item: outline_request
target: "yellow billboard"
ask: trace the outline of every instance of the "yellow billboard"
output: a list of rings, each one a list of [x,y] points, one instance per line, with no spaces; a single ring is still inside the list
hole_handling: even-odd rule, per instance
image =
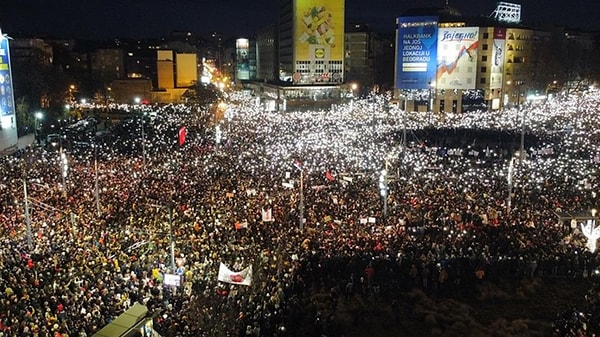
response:
[[[344,9],[345,0],[294,0],[294,29],[295,51],[294,59],[297,61],[307,60],[342,61],[344,53]]]

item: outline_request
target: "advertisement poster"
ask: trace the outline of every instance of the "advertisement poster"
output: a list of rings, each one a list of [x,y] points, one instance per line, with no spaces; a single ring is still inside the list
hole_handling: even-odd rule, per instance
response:
[[[476,85],[477,66],[477,62],[479,39],[479,27],[462,27],[460,28],[448,28],[440,29],[438,36],[438,53],[437,58],[438,62],[437,69],[437,82],[436,84],[438,89],[475,89]]]
[[[500,27],[494,27],[494,36],[492,52],[492,64],[490,72],[491,73],[490,84],[491,89],[502,89],[505,50],[506,28]]]
[[[16,146],[17,142],[17,136],[15,112],[12,79],[10,64],[9,40],[0,30],[0,152],[3,153]]]
[[[400,17],[398,20],[397,62],[396,87],[399,89],[428,89],[435,78],[436,73],[438,17]]]
[[[236,80],[249,80],[250,78],[249,48],[250,44],[249,39],[240,38],[236,40],[236,59],[237,69]]]
[[[343,60],[343,48],[344,44],[343,40],[344,30],[344,0],[310,0],[298,1],[295,1],[295,31],[297,44],[296,47],[296,60],[303,60],[315,58],[320,59],[327,55],[332,60]]]
[[[314,81],[328,82],[341,80],[340,76],[343,71],[344,49],[344,0],[295,0],[294,5],[294,36],[295,44],[294,51],[295,69],[300,73],[307,74]],[[337,76],[337,78],[330,78],[330,76]]]

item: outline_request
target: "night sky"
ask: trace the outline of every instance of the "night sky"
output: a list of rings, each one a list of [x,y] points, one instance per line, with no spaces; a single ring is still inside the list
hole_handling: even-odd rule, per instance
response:
[[[148,38],[164,36],[174,31],[187,31],[199,34],[219,32],[226,36],[250,36],[258,30],[277,21],[278,0],[51,0],[6,0],[0,8],[0,27],[4,33],[11,35],[47,35],[54,37],[96,39],[108,39],[117,37]],[[530,0],[513,1],[522,5],[522,20],[531,24],[540,24],[544,23],[564,25],[568,27],[600,30],[600,0],[552,0],[548,1]],[[369,24],[375,30],[385,32],[393,32],[395,25],[395,18],[407,9],[415,7],[428,7],[445,5],[445,0],[346,0],[346,21],[361,21]],[[457,8],[466,16],[489,16],[496,6],[497,0],[448,0],[450,6]]]

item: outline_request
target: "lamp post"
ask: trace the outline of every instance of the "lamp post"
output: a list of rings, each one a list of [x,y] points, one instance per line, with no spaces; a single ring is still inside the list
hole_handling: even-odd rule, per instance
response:
[[[27,245],[28,249],[32,249],[32,238],[31,221],[29,209],[28,195],[27,188],[27,179],[26,174],[24,171],[23,179],[24,199],[25,215],[26,233],[26,237]]]
[[[60,154],[60,165],[62,182],[62,186],[65,196],[66,196],[67,191],[66,180],[68,173],[68,162],[66,154],[61,145]]]
[[[171,203],[168,207],[168,211],[169,231],[170,251],[171,263],[172,272],[175,272],[176,268],[175,267],[175,244],[173,235],[172,214],[173,206]]]
[[[507,202],[507,214],[509,214],[510,216],[512,204],[513,177],[514,179],[514,156],[510,159],[507,176],[508,191]]]
[[[168,218],[169,234],[170,256],[170,263],[172,271],[175,272],[176,268],[175,267],[175,246],[173,230],[172,217],[173,205],[174,204],[170,203],[166,205],[150,203],[146,205],[158,208],[167,209],[168,211]]]
[[[146,159],[145,142],[144,120],[144,119],[142,116],[141,123],[141,129],[142,145],[142,149],[143,171],[145,172]]]
[[[431,112],[433,112],[435,99],[435,89],[436,85],[435,82],[431,81],[429,83],[429,95],[428,110]]]
[[[520,143],[520,147],[519,164],[521,168],[521,166],[525,153],[524,147],[525,129],[525,125],[526,109],[521,109],[521,87],[524,81],[515,81],[515,85],[517,88],[517,116],[521,116],[521,126]]]
[[[303,231],[304,223],[304,200],[303,191],[304,187],[303,180],[304,180],[303,169],[300,169],[300,173],[299,198],[299,227],[300,231]]]
[[[97,214],[98,217],[102,216],[101,215],[101,210],[99,196],[99,192],[98,171],[97,151],[97,147],[98,147],[96,143],[94,143],[94,165],[95,181],[94,192],[96,204]]]
[[[385,220],[387,216],[387,206],[388,186],[387,175],[387,171],[388,170],[384,169],[380,171],[379,182],[379,188],[380,196],[382,197],[383,201],[383,216]]]
[[[299,160],[295,160],[294,165],[300,172],[299,196],[299,211],[299,230],[303,232],[304,222],[304,192],[303,194],[304,186],[304,169],[302,164]]]
[[[41,136],[40,123],[43,116],[42,112],[38,111],[39,112],[35,112],[34,117],[34,134],[37,145],[40,145],[41,141]]]

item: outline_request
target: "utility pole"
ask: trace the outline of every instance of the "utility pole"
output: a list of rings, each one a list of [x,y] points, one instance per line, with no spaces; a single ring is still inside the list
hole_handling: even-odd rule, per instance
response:
[[[379,186],[380,196],[382,197],[383,201],[383,216],[385,220],[387,217],[387,206],[388,186],[387,175],[387,171],[388,170],[384,169],[380,172],[379,181]]]
[[[143,169],[145,173],[146,162],[146,158],[145,143],[144,122],[144,118],[142,115],[141,123],[142,141],[142,149]]]
[[[97,145],[98,144],[94,143],[94,161],[95,181],[95,185],[94,190],[96,205],[97,212],[97,216],[100,217],[101,215],[101,210],[99,196],[99,190],[98,175],[98,171],[97,150]]]
[[[171,262],[171,266],[172,272],[176,272],[175,263],[175,247],[173,231],[172,216],[173,205],[169,203],[168,208],[169,230],[170,250]]]
[[[304,177],[303,173],[303,169],[300,169],[300,184],[299,189],[300,187],[299,196],[299,227],[300,231],[303,231],[304,223],[304,205],[303,190],[304,188],[303,183]]]
[[[25,213],[26,233],[26,238],[28,249],[32,250],[32,237],[31,222],[29,210],[28,194],[27,189],[27,178],[25,174],[26,174],[25,172],[23,178],[24,200]]]

